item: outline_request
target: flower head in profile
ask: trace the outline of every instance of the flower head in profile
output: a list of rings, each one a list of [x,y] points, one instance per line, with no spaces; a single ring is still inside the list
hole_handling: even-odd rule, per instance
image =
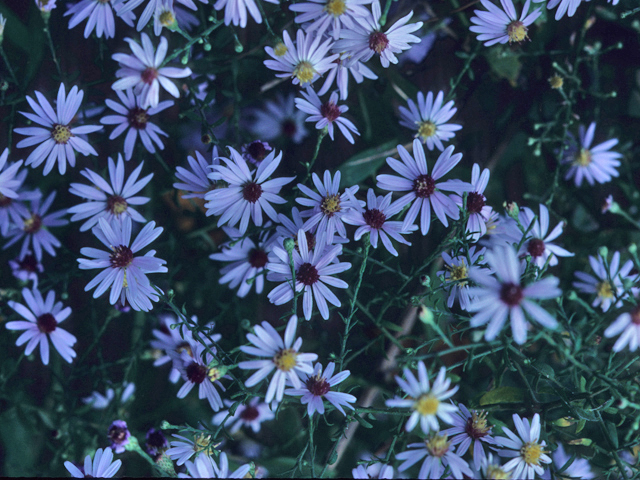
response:
[[[26,95],[27,101],[35,113],[19,112],[40,127],[27,127],[14,129],[14,132],[31,137],[19,141],[16,147],[21,148],[40,145],[29,154],[24,165],[32,165],[34,169],[45,162],[43,174],[47,175],[57,163],[60,175],[65,174],[67,163],[74,168],[76,159],[75,155],[76,151],[85,156],[98,154],[94,148],[79,136],[101,130],[103,126],[86,125],[74,127],[70,125],[77,113],[85,93],[75,85],[66,95],[65,85],[61,83],[57,95],[56,111],[51,105],[44,95],[38,91],[34,92],[38,102]]]
[[[13,276],[22,282],[33,281],[33,287],[35,290],[38,286],[38,274],[44,272],[44,266],[38,261],[30,250],[28,250],[25,256],[21,259],[18,257],[8,262],[10,267],[11,267]]]
[[[229,462],[226,453],[221,452],[219,456],[219,466],[211,456],[207,455],[201,455],[197,456],[194,462],[188,461],[185,464],[187,470],[192,478],[219,478],[223,479],[228,478],[246,478],[251,468],[250,464],[245,464],[241,466],[233,472],[229,472]]]
[[[422,92],[418,92],[417,99],[417,104],[411,99],[407,99],[408,109],[402,106],[398,107],[401,117],[400,124],[412,130],[417,130],[415,137],[419,139],[426,145],[429,150],[436,148],[441,151],[444,151],[443,141],[447,142],[455,136],[455,132],[461,129],[461,125],[451,123],[447,123],[458,109],[453,107],[455,101],[451,100],[443,105],[444,94],[441,90],[434,99],[433,92],[428,92],[426,98]]]
[[[44,13],[48,13],[52,10],[57,7],[56,2],[58,0],[34,0],[36,5],[40,10],[40,11]]]
[[[445,291],[449,289],[449,295],[447,301],[447,307],[452,308],[456,299],[458,299],[461,309],[466,310],[474,299],[469,296],[469,288],[468,276],[471,268],[485,263],[483,256],[487,249],[483,248],[476,251],[476,246],[471,246],[468,251],[468,255],[463,249],[459,251],[457,256],[453,250],[450,254],[446,252],[442,252],[442,258],[444,262],[444,270],[438,271],[436,274],[444,276],[445,284]]]
[[[97,391],[93,391],[89,396],[82,398],[82,402],[87,405],[90,405],[93,409],[102,410],[108,407],[115,397],[115,392],[113,388],[108,388],[104,395]],[[135,384],[131,382],[124,382],[122,385],[122,393],[119,399],[118,404],[123,405],[131,399],[135,391]]]
[[[576,186],[580,187],[584,178],[591,186],[595,183],[605,183],[611,181],[613,177],[617,177],[620,173],[615,169],[621,165],[619,160],[623,155],[610,149],[618,144],[618,139],[614,138],[592,147],[595,133],[596,123],[592,122],[586,131],[582,124],[579,128],[579,144],[570,132],[566,141],[567,147],[564,153],[563,162],[570,166],[565,175],[565,180],[573,178]]]
[[[395,377],[396,381],[408,396],[404,399],[399,397],[385,401],[388,407],[410,408],[412,413],[405,427],[406,431],[411,432],[419,423],[423,433],[436,432],[440,429],[438,418],[446,423],[453,424],[453,419],[452,415],[457,409],[453,404],[443,402],[456,393],[458,386],[449,389],[452,380],[446,378],[446,368],[442,366],[432,386],[426,368],[423,361],[418,361],[418,380],[408,368],[404,368],[405,381],[400,376]]]
[[[463,475],[473,479],[473,473],[466,461],[462,459],[446,436],[439,433],[433,433],[424,442],[408,444],[408,450],[397,454],[396,459],[405,461],[398,468],[399,473],[408,469],[423,458],[426,457],[419,471],[417,478],[423,480],[441,478],[447,466],[454,478],[464,478]]]
[[[97,449],[92,461],[91,454],[85,457],[84,465],[82,470],[77,467],[70,461],[65,461],[64,466],[72,476],[76,478],[84,478],[88,477],[99,478],[113,478],[122,465],[122,460],[113,461],[113,450],[108,447],[104,449]]]
[[[31,290],[24,288],[21,293],[27,306],[13,301],[6,303],[25,320],[6,322],[6,328],[10,330],[24,330],[16,342],[17,347],[27,343],[25,354],[30,355],[36,347],[40,344],[40,354],[43,364],[48,365],[50,356],[49,339],[64,360],[71,363],[76,354],[72,347],[76,342],[76,337],[57,326],[71,315],[71,307],[63,307],[62,302],[55,302],[55,295],[54,291],[49,291],[45,299],[37,289]]]
[[[470,27],[470,31],[479,34],[477,38],[479,41],[483,41],[485,46],[489,47],[497,43],[506,44],[504,43],[521,42],[528,38],[528,28],[542,13],[540,7],[529,14],[531,0],[526,1],[519,19],[512,0],[500,0],[502,6],[502,10],[488,0],[481,0],[482,4],[488,11],[476,10],[474,12],[476,16],[471,18],[471,21],[474,25]]]
[[[259,370],[249,377],[244,384],[248,388],[253,387],[275,370],[266,392],[265,402],[270,403],[273,399],[278,404],[283,398],[286,380],[288,380],[294,388],[300,388],[301,384],[300,375],[304,373],[313,373],[311,362],[317,360],[317,353],[299,353],[303,338],[299,337],[294,341],[298,319],[294,314],[288,322],[283,339],[273,326],[266,322],[254,327],[254,333],[247,334],[247,339],[252,345],[240,347],[240,350],[249,355],[267,358],[240,362],[239,369]]]
[[[145,449],[148,454],[153,457],[156,457],[163,454],[169,447],[169,444],[162,430],[154,428],[150,428],[147,432],[145,436]]]
[[[513,414],[513,419],[518,435],[514,434],[509,428],[503,426],[503,432],[509,437],[495,437],[497,445],[505,448],[498,451],[500,457],[512,458],[503,467],[505,471],[510,472],[512,478],[519,478],[533,480],[537,473],[540,477],[544,472],[544,464],[550,464],[552,460],[544,449],[546,442],[540,440],[541,427],[539,414],[536,413],[531,422],[526,418],[522,418],[517,414]]]
[[[249,126],[249,130],[257,137],[267,141],[271,141],[283,137],[289,139],[294,143],[299,144],[309,135],[304,125],[306,116],[304,112],[295,108],[295,95],[291,93],[285,96],[279,93],[275,100],[269,100],[264,103],[263,109],[255,109],[251,111],[252,122]]]
[[[109,428],[107,436],[111,441],[111,448],[117,453],[123,453],[129,443],[129,439],[131,435],[126,422],[122,420],[114,420]]]
[[[481,174],[479,165],[477,163],[472,166],[472,176],[471,181],[472,189],[468,193],[465,202],[462,196],[458,195],[453,195],[451,197],[461,210],[466,210],[468,217],[465,233],[470,242],[476,242],[487,233],[487,225],[490,221],[493,210],[490,206],[486,204],[486,199],[484,192],[489,181],[490,173],[488,169],[484,169]]]
[[[262,422],[271,420],[275,418],[275,414],[270,409],[268,404],[262,401],[261,397],[254,397],[246,404],[239,405],[233,415],[230,415],[230,410],[224,410],[215,414],[212,420],[212,424],[219,425],[223,423],[231,434],[235,434],[243,427],[250,427],[255,434],[260,431]],[[235,403],[224,399],[224,403],[227,407],[231,407]]]
[[[623,348],[628,347],[629,351],[635,352],[640,345],[640,306],[635,306],[631,311],[620,314],[617,318],[604,332],[604,336],[609,338],[620,335],[612,348],[614,352],[620,352]]]
[[[219,165],[219,156],[217,146],[212,149],[211,159],[207,160],[199,151],[195,151],[195,157],[189,155],[187,158],[189,165],[188,169],[180,166],[176,167],[176,178],[180,181],[173,184],[174,188],[191,193],[182,193],[181,197],[185,199],[192,198],[204,198],[206,193],[216,187],[216,182],[208,177],[214,166]]]
[[[375,462],[365,467],[365,465],[358,465],[356,468],[352,469],[352,475],[354,479],[392,479],[394,472],[393,467],[379,462]]]
[[[554,8],[558,7],[555,14],[555,21],[560,20],[566,13],[570,18],[574,15],[578,7],[584,0],[549,0],[547,4],[547,9],[550,10]],[[536,3],[540,3],[545,0],[532,0]],[[618,0],[613,0],[613,5],[617,4]]]
[[[338,92],[333,92],[327,102],[322,103],[315,91],[308,87],[307,91],[302,92],[304,99],[296,98],[295,102],[298,109],[310,115],[306,120],[308,122],[316,122],[316,129],[320,130],[326,127],[330,138],[334,141],[334,123],[338,127],[344,136],[350,143],[354,144],[354,139],[352,134],[359,135],[357,128],[351,121],[345,118],[342,114],[348,111],[348,107],[344,105],[337,105],[338,99]]]

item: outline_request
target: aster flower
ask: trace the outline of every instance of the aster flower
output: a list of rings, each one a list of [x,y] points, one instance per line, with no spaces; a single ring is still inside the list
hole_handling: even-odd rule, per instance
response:
[[[330,34],[335,41],[340,37],[341,28],[352,29],[354,25],[354,18],[368,16],[369,12],[363,5],[372,3],[372,0],[308,0],[308,1],[292,5],[290,10],[299,13],[295,18],[295,23],[307,23],[304,27],[307,32],[315,32],[319,37],[331,26]]]
[[[329,316],[328,302],[337,307],[342,306],[340,301],[327,285],[337,288],[348,288],[348,284],[342,280],[332,277],[336,274],[351,268],[351,264],[346,262],[334,263],[335,258],[342,253],[342,245],[335,245],[325,248],[326,240],[323,233],[313,249],[309,248],[305,231],[300,229],[297,236],[297,250],[293,248],[292,253],[295,275],[295,292],[303,291],[303,311],[306,320],[310,320],[314,300],[323,319],[327,320]],[[286,249],[275,244],[265,268],[269,271],[267,279],[276,282],[283,282],[272,290],[268,295],[269,300],[276,305],[281,305],[292,300],[294,296],[294,292],[292,288],[292,272],[288,253]]]
[[[288,322],[283,340],[276,330],[269,323],[265,322],[254,327],[254,333],[247,334],[247,339],[254,346],[241,346],[240,350],[249,355],[267,358],[256,360],[239,362],[239,369],[257,369],[245,383],[246,388],[251,388],[270,374],[274,369],[276,370],[271,380],[265,396],[265,402],[270,403],[273,399],[278,404],[282,399],[287,378],[295,389],[301,387],[300,374],[313,372],[312,362],[318,359],[316,353],[299,353],[303,338],[299,337],[294,342],[297,326],[297,316],[293,315]]]
[[[326,75],[325,81],[318,93],[320,97],[330,90],[335,80],[340,93],[340,99],[344,101],[348,96],[348,91],[349,73],[353,77],[357,84],[363,83],[364,78],[375,80],[379,78],[371,69],[361,62],[346,56],[342,56],[335,61],[337,66],[329,71]]]
[[[388,156],[387,161],[388,165],[403,177],[385,174],[376,176],[377,186],[382,189],[399,192],[409,192],[395,202],[398,211],[408,204],[413,202],[406,215],[403,225],[404,230],[412,226],[420,211],[420,227],[423,235],[427,234],[430,227],[432,206],[436,215],[444,226],[448,226],[447,216],[455,220],[459,219],[459,210],[453,199],[441,192],[452,191],[458,193],[468,191],[473,187],[469,184],[458,180],[452,180],[436,183],[439,179],[445,175],[459,163],[462,158],[460,153],[453,155],[454,147],[449,145],[440,155],[436,162],[431,174],[429,174],[423,147],[419,139],[414,139],[413,144],[413,156],[401,145],[396,146],[401,161]]]
[[[173,437],[181,440],[170,440],[171,447],[164,453],[172,460],[176,461],[177,465],[181,466],[194,455],[197,455],[196,459],[202,457],[209,457],[209,454],[212,453],[216,445],[211,439],[211,435],[206,435],[202,433],[195,435],[189,431],[188,435],[193,435],[193,439],[185,437],[181,435],[173,434]]]
[[[596,123],[592,122],[587,130],[581,124],[579,128],[579,145],[574,137],[568,132],[567,147],[564,153],[563,163],[571,165],[565,176],[565,180],[573,178],[576,186],[580,187],[584,178],[592,186],[594,182],[605,183],[611,181],[612,177],[616,177],[620,174],[616,169],[620,164],[621,153],[609,150],[618,144],[618,139],[614,138],[599,144],[595,147],[591,147],[594,138]]]
[[[179,398],[183,398],[197,385],[198,387],[199,399],[207,399],[211,407],[214,411],[218,411],[223,405],[221,397],[216,388],[226,391],[218,379],[223,378],[226,371],[225,367],[219,366],[211,353],[205,351],[205,347],[197,342],[193,341],[189,343],[189,350],[184,349],[174,361],[182,377],[185,382],[176,395]],[[170,355],[178,355],[176,351],[169,351]],[[209,347],[214,354],[216,353],[215,347]]]
[[[631,311],[620,314],[617,318],[604,332],[605,337],[610,338],[619,335],[620,336],[612,348],[614,352],[619,352],[627,346],[630,352],[635,352],[640,344],[640,306],[635,306]]]
[[[139,18],[137,26],[137,30],[140,31],[145,27],[154,14],[163,4],[164,0],[149,0],[145,8]],[[130,0],[118,11],[118,15],[121,16],[130,12],[146,0]],[[198,8],[192,0],[175,0],[179,3],[193,10]],[[208,0],[199,0],[203,3],[208,3]]]
[[[113,478],[122,465],[122,460],[113,461],[113,453],[110,447],[103,449],[97,449],[92,462],[90,454],[85,457],[84,466],[82,470],[77,467],[70,461],[65,461],[65,467],[73,477],[78,478],[92,477],[97,478]]]
[[[169,93],[177,99],[180,95],[179,90],[169,78],[181,78],[188,77],[192,73],[190,68],[161,67],[167,54],[168,44],[167,39],[162,36],[156,53],[147,33],[141,33],[142,47],[131,38],[124,38],[132,50],[133,55],[119,53],[112,55],[113,60],[119,62],[121,68],[116,72],[116,77],[121,78],[112,85],[113,90],[126,90],[133,87],[133,93],[139,97],[139,107],[143,109],[159,107],[159,94],[160,84]]]
[[[163,27],[167,28],[171,31],[175,31],[178,26],[176,11],[174,7],[174,0],[160,0],[157,4],[153,15],[154,21],[154,35],[159,36],[162,32]]]
[[[292,42],[287,31],[283,31],[283,48],[274,50],[271,46],[265,47],[265,51],[273,59],[264,61],[265,67],[280,72],[275,77],[284,78],[291,78],[294,85],[304,86],[311,84],[330,69],[335,67],[334,60],[338,58],[339,54],[327,55],[332,43],[332,39],[326,39],[321,45],[322,35],[306,34],[299,29],[296,34],[296,44]]]
[[[241,154],[244,159],[249,163],[255,166],[259,165],[274,148],[266,142],[260,140],[256,140],[248,144],[243,144],[241,147]]]
[[[81,399],[84,404],[89,405],[94,409],[98,410],[102,410],[108,407],[111,402],[115,397],[115,392],[113,388],[108,388],[104,395],[97,391],[93,391],[90,395]],[[122,387],[124,387],[120,399],[120,404],[125,404],[133,395],[135,391],[135,384],[131,382],[124,382]]]
[[[169,443],[166,438],[162,430],[154,428],[150,428],[147,432],[145,436],[145,450],[150,456],[155,457],[162,455],[169,447]]]
[[[231,434],[235,434],[243,427],[250,427],[255,434],[260,431],[262,422],[271,420],[275,418],[275,414],[270,409],[268,404],[261,401],[261,397],[253,397],[246,405],[242,404],[237,407],[235,413],[231,416],[229,410],[224,410],[215,414],[212,420],[212,424],[219,425],[223,423]],[[225,406],[230,407],[235,403],[228,400],[224,400]]]
[[[78,259],[80,269],[103,269],[85,288],[86,292],[97,286],[92,297],[96,298],[101,295],[111,286],[111,291],[109,300],[112,305],[119,299],[122,303],[126,300],[134,310],[148,311],[152,309],[151,301],[158,301],[158,294],[151,286],[146,273],[166,273],[165,261],[155,257],[155,250],[151,250],[143,256],[133,256],[154,241],[163,231],[161,227],[155,228],[155,222],[147,223],[131,244],[131,219],[127,215],[122,222],[115,222],[109,223],[105,218],[99,218],[99,224],[92,229],[93,234],[112,252],[106,252],[93,248],[86,247],[81,249],[81,254],[86,255],[89,259],[82,258]]]
[[[21,160],[7,165],[7,162],[9,151],[7,147],[0,156],[0,204],[2,204],[8,199],[18,199],[19,195],[16,190],[21,186],[22,182],[18,173],[23,161]]]
[[[346,415],[343,406],[354,410],[351,404],[357,400],[355,396],[346,393],[331,391],[332,387],[342,382],[350,375],[350,370],[345,370],[333,376],[336,363],[330,362],[324,372],[322,366],[318,363],[316,364],[312,375],[306,374],[301,374],[301,381],[305,385],[301,388],[286,389],[285,394],[292,396],[301,396],[301,404],[307,404],[307,411],[310,418],[316,411],[322,416],[325,410],[323,400],[323,398],[330,402],[334,407],[344,415]]]
[[[22,225],[23,219],[29,217],[29,210],[23,202],[39,199],[42,195],[39,189],[29,191],[24,188],[23,183],[27,175],[27,171],[23,169],[18,171],[15,178],[19,182],[18,186],[13,188],[18,196],[17,198],[6,197],[0,192],[0,235],[6,237],[11,228]]]
[[[184,192],[193,192],[191,193],[184,193],[180,196],[185,199],[192,198],[203,198],[207,192],[215,188],[216,182],[211,180],[208,176],[215,165],[219,165],[219,156],[217,146],[213,147],[210,162],[198,151],[195,152],[195,157],[189,155],[187,158],[189,165],[189,169],[181,167],[176,167],[176,177],[180,182],[173,183],[173,187]]]
[[[343,216],[351,209],[360,207],[359,203],[354,204],[352,200],[359,188],[357,185],[347,188],[349,192],[339,193],[341,173],[337,170],[332,180],[330,171],[325,170],[322,182],[316,173],[312,173],[312,180],[319,194],[302,184],[298,184],[299,191],[311,198],[296,198],[296,202],[311,209],[301,212],[301,217],[311,217],[306,221],[304,230],[315,230],[326,233],[327,246],[334,243],[334,236],[336,231],[340,237],[347,239],[347,234],[343,222]]]
[[[31,290],[24,288],[21,293],[27,306],[8,300],[7,305],[20,315],[24,320],[6,322],[6,328],[10,330],[25,330],[16,341],[17,347],[27,343],[25,350],[25,355],[30,355],[36,347],[40,344],[40,354],[43,364],[48,365],[49,361],[49,339],[58,352],[66,362],[71,363],[76,354],[72,347],[76,342],[76,337],[57,326],[71,315],[71,307],[63,307],[62,302],[55,302],[55,295],[54,291],[49,291],[45,300],[37,289]]]
[[[334,51],[344,52],[355,60],[366,62],[376,53],[379,57],[383,67],[388,68],[391,63],[396,64],[399,59],[394,55],[410,48],[410,43],[420,43],[420,38],[411,34],[422,27],[423,22],[408,24],[413,14],[413,10],[398,21],[385,32],[381,31],[380,18],[382,13],[379,1],[375,0],[372,4],[373,13],[363,17],[357,17],[354,22],[354,27],[349,29],[343,29],[339,39],[334,46]]]
[[[452,100],[443,105],[444,94],[441,90],[437,95],[434,102],[433,92],[428,92],[426,99],[422,92],[418,92],[417,99],[417,106],[412,99],[407,99],[408,109],[402,106],[399,107],[400,117],[401,115],[400,124],[412,130],[417,130],[415,137],[419,139],[432,151],[436,146],[440,151],[444,151],[443,141],[447,142],[456,135],[454,132],[459,130],[463,127],[457,124],[447,123],[456,112],[458,108],[453,108],[454,101]]]
[[[184,464],[192,478],[245,478],[252,467],[248,464],[243,465],[233,472],[229,472],[229,465],[227,455],[222,451],[219,456],[220,466],[218,466],[211,456],[205,455],[199,455],[193,463],[189,461]]]
[[[494,457],[492,453],[488,453],[484,458],[482,458],[480,471],[483,479],[508,479],[512,478],[509,472],[505,471],[505,470],[500,464],[498,457]]]
[[[542,14],[540,7],[529,14],[529,8],[532,0],[526,1],[519,19],[512,0],[500,0],[502,9],[496,6],[488,0],[481,0],[482,5],[489,11],[474,10],[474,12],[477,16],[471,18],[471,21],[474,25],[470,27],[470,31],[478,34],[478,40],[483,42],[488,47],[498,43],[504,44],[508,42],[521,42],[527,38],[528,27]]]
[[[240,286],[237,292],[238,297],[244,298],[255,284],[256,294],[262,293],[264,285],[265,269],[271,249],[272,236],[264,235],[262,239],[256,243],[248,237],[242,237],[240,230],[222,227],[232,240],[230,244],[222,245],[220,253],[210,254],[209,259],[224,262],[231,262],[220,270],[221,277],[218,283],[223,284],[228,283],[230,288],[234,289]]]
[[[354,479],[393,479],[393,468],[392,466],[377,462],[367,466],[366,469],[364,465],[359,465],[352,470],[352,475]]]
[[[264,103],[264,110],[257,109],[250,111],[254,121],[249,125],[249,130],[256,136],[267,141],[271,141],[281,137],[285,137],[290,139],[296,144],[301,143],[304,138],[309,134],[304,125],[305,113],[299,110],[295,106],[295,94],[288,94],[285,98],[282,94],[278,94],[275,100],[269,100]]]
[[[260,11],[256,3],[256,0],[218,0],[214,5],[214,8],[219,11],[225,8],[224,19],[225,26],[232,24],[235,26],[246,27],[248,17],[247,10],[257,24],[262,24],[262,19]],[[278,0],[262,0],[269,3],[278,4]]]
[[[569,17],[572,17],[583,0],[549,0],[547,4],[547,9],[550,10],[554,8],[558,7],[555,16],[555,20],[559,20],[567,13]],[[534,0],[534,3],[540,3],[545,0]],[[614,6],[618,0],[614,0]]]
[[[93,185],[74,183],[70,185],[69,192],[90,201],[75,206],[68,209],[68,213],[73,214],[71,221],[86,220],[80,228],[81,232],[86,231],[95,226],[101,217],[110,223],[123,221],[124,217],[130,217],[134,222],[145,223],[144,217],[131,206],[146,204],[151,199],[141,196],[133,196],[142,190],[149,182],[153,176],[153,172],[140,180],[137,180],[144,165],[144,161],[133,171],[125,183],[124,163],[122,155],[118,154],[118,160],[117,165],[110,156],[108,160],[108,165],[110,184],[99,175],[88,168],[80,173],[91,181]]]
[[[69,21],[69,29],[72,29],[84,20],[88,18],[87,24],[84,30],[84,37],[88,38],[94,28],[98,39],[104,35],[106,39],[115,37],[115,25],[114,12],[117,13],[123,7],[122,0],[112,0],[108,1],[100,0],[83,0],[68,8],[64,16],[72,15]],[[133,21],[136,17],[132,12],[119,15],[129,26],[133,26]]]
[[[364,209],[352,195],[352,205],[358,205],[358,208],[352,210],[346,213],[342,218],[345,223],[358,226],[353,238],[357,241],[366,233],[369,233],[369,240],[373,248],[377,248],[378,244],[378,239],[380,239],[387,250],[394,256],[398,256],[398,252],[393,246],[391,242],[391,238],[406,245],[411,245],[411,243],[404,239],[401,235],[407,234],[417,229],[413,224],[405,228],[403,222],[387,220],[403,208],[398,202],[391,204],[391,192],[384,197],[375,195],[373,189],[369,189],[367,195],[367,203]]]
[[[302,92],[304,99],[296,98],[295,101],[297,108],[310,115],[306,120],[308,122],[316,122],[316,129],[320,130],[326,127],[330,137],[334,141],[334,122],[348,141],[353,144],[354,140],[352,134],[359,135],[357,128],[351,121],[343,117],[342,114],[349,110],[347,106],[337,106],[338,96],[337,92],[333,92],[330,97],[329,101],[322,103],[316,93],[310,88]]]
[[[108,436],[112,443],[111,448],[117,453],[123,453],[129,443],[129,439],[131,435],[129,430],[125,421],[121,420],[114,420],[110,426],[108,432]]]
[[[550,276],[524,286],[520,281],[526,265],[520,263],[513,248],[509,246],[498,246],[484,255],[490,268],[495,273],[495,277],[490,275],[483,269],[472,269],[469,273],[469,277],[480,286],[470,288],[469,294],[477,297],[467,309],[471,312],[478,312],[471,318],[470,324],[473,328],[489,323],[485,333],[485,340],[490,341],[496,338],[508,317],[510,318],[513,337],[517,344],[525,343],[527,336],[528,323],[525,318],[525,312],[543,326],[554,330],[558,323],[549,313],[529,299],[545,300],[558,297],[562,292],[558,287],[559,280],[555,277]]]
[[[599,253],[598,258],[589,255],[589,262],[592,270],[595,276],[579,271],[575,272],[578,281],[573,282],[573,286],[578,289],[581,293],[596,294],[596,297],[592,303],[593,307],[600,306],[603,312],[606,312],[615,301],[615,307],[621,307],[623,299],[627,297],[629,293],[625,293],[624,282],[634,282],[638,277],[629,275],[633,267],[633,262],[629,260],[620,268],[620,254],[617,250],[613,255],[608,270],[604,259]],[[631,291],[634,293],[638,290],[632,287]]]
[[[41,204],[39,196],[31,201],[31,209],[24,212],[21,208],[17,213],[21,216],[20,223],[8,232],[9,241],[4,245],[3,249],[6,249],[20,240],[23,239],[22,245],[19,257],[22,261],[26,255],[31,245],[38,261],[42,260],[42,251],[43,249],[52,256],[56,255],[54,248],[61,245],[57,238],[52,235],[48,230],[49,227],[55,227],[65,225],[69,222],[60,218],[66,214],[66,210],[61,210],[48,214],[47,213],[55,198],[57,192],[53,191]]]
[[[126,161],[131,160],[138,135],[147,151],[152,154],[156,151],[154,143],[157,145],[158,149],[163,150],[164,146],[160,136],[169,136],[153,123],[149,121],[150,117],[174,105],[173,101],[162,101],[155,107],[146,109],[141,107],[141,97],[136,97],[131,88],[124,91],[115,90],[122,104],[109,99],[106,100],[107,106],[118,114],[101,117],[100,122],[105,125],[117,125],[108,138],[112,141],[128,129],[124,143],[124,152]]]
[[[219,165],[213,166],[214,172],[208,176],[213,180],[222,180],[227,183],[229,187],[216,189],[207,193],[204,198],[209,202],[204,205],[207,209],[207,215],[222,215],[218,221],[218,227],[226,223],[233,228],[240,221],[239,231],[243,234],[247,231],[250,217],[256,226],[262,226],[263,221],[262,210],[276,223],[278,221],[277,214],[271,203],[281,204],[287,202],[277,194],[283,186],[291,182],[296,177],[289,177],[267,180],[279,165],[282,159],[282,151],[276,156],[274,151],[267,156],[254,172],[250,171],[246,162],[236,150],[230,147],[231,159],[221,158],[226,166]]]
[[[34,0],[37,7],[38,8],[39,8],[42,13],[47,13],[56,8],[56,1],[58,0]]]
[[[449,254],[443,251],[442,255],[445,269],[437,272],[438,277],[443,275],[445,280],[445,290],[449,289],[449,295],[447,301],[447,307],[452,308],[455,300],[458,299],[461,309],[467,310],[470,304],[474,299],[470,298],[469,293],[468,276],[470,269],[474,266],[483,265],[485,261],[479,258],[485,254],[486,249],[482,248],[477,251],[475,246],[471,246],[468,251],[468,255],[462,250],[458,251],[457,257],[454,251]]]
[[[36,289],[38,285],[38,274],[44,271],[42,264],[35,258],[30,250],[27,250],[26,255],[21,259],[18,257],[8,262],[12,270],[14,277],[23,282],[33,281],[33,288]]]
[[[478,164],[474,164],[472,170],[472,176],[471,181],[472,189],[467,195],[466,202],[463,202],[463,198],[457,194],[451,197],[460,209],[466,209],[468,216],[465,233],[470,242],[476,242],[487,233],[487,225],[491,218],[492,208],[486,204],[486,197],[483,195],[489,180],[490,173],[488,169],[484,169],[480,175],[480,168]]]
[[[421,430],[427,435],[430,431],[439,431],[438,418],[447,423],[452,424],[453,420],[452,414],[457,410],[456,406],[442,402],[456,393],[458,386],[449,389],[452,380],[446,378],[446,368],[442,366],[432,386],[429,381],[427,370],[424,364],[421,360],[418,364],[418,381],[408,368],[403,369],[406,381],[398,376],[395,377],[397,384],[407,393],[408,398],[404,399],[397,397],[386,401],[387,407],[406,408],[411,408],[413,411],[405,427],[406,431],[410,432],[420,423]]]
[[[461,402],[458,405],[459,410],[454,413],[452,424],[455,426],[446,430],[441,433],[448,436],[454,435],[451,439],[451,445],[459,445],[456,452],[459,456],[463,456],[473,444],[472,451],[474,465],[476,470],[480,470],[482,461],[486,458],[486,454],[482,444],[483,442],[488,445],[495,445],[496,443],[491,436],[491,431],[492,427],[487,423],[486,412],[474,410],[470,412]]]
[[[515,435],[509,428],[503,426],[503,432],[510,438],[500,437],[495,438],[498,445],[507,449],[498,450],[498,454],[502,457],[511,458],[503,467],[505,471],[510,472],[512,477],[533,480],[536,475],[542,475],[545,469],[542,464],[549,464],[552,460],[546,454],[544,448],[547,442],[539,440],[541,431],[540,421],[540,417],[537,412],[533,418],[530,425],[528,418],[521,418],[518,414],[513,414],[513,420],[519,436]]]
[[[588,460],[583,458],[574,458],[570,465],[565,470],[564,466],[571,460],[572,456],[566,452],[562,443],[558,442],[557,447],[551,455],[556,471],[563,469],[561,474],[556,474],[556,477],[567,478],[573,478],[586,480],[590,480],[596,478],[595,474],[592,471]],[[545,471],[545,476],[542,478],[547,478],[550,480],[551,476],[546,474],[549,471]]]
[[[573,256],[574,254],[561,247],[556,245],[551,242],[561,235],[564,227],[564,222],[559,223],[550,233],[547,233],[549,228],[549,215],[547,207],[543,204],[539,204],[540,212],[539,219],[535,220],[535,215],[533,211],[527,207],[523,207],[520,212],[519,217],[520,223],[527,233],[528,240],[525,241],[518,252],[518,256],[522,257],[527,255],[531,255],[533,263],[541,269],[549,258],[549,266],[555,266],[558,262],[557,257],[562,257]]]
[[[447,440],[447,436],[436,433],[432,435],[423,442],[408,444],[409,450],[400,453],[396,455],[396,460],[405,460],[398,468],[398,472],[403,472],[419,461],[424,457],[426,457],[422,465],[417,478],[422,479],[428,479],[441,478],[447,466],[454,478],[463,478],[463,475],[473,478],[473,473],[466,461],[463,460],[459,454],[455,452],[451,445],[451,442]]]
[[[53,168],[57,160],[59,173],[63,175],[66,171],[67,161],[71,167],[75,167],[75,150],[85,156],[90,155],[97,155],[95,149],[78,135],[86,134],[101,130],[103,126],[85,125],[71,128],[70,124],[76,115],[85,93],[75,85],[66,96],[65,86],[61,82],[57,96],[56,111],[40,91],[35,92],[37,102],[30,97],[26,96],[27,101],[35,113],[19,112],[40,127],[14,128],[15,133],[31,137],[18,141],[17,148],[23,148],[39,144],[39,146],[30,153],[26,160],[25,165],[32,165],[34,169],[47,160],[42,174],[47,175]]]

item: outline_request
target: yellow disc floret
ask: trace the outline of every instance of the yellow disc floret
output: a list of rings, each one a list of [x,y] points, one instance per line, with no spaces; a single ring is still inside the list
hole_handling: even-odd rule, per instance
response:
[[[584,167],[588,166],[591,162],[592,161],[592,157],[591,152],[587,149],[582,148],[578,154],[577,154],[573,163],[575,165],[576,165]]]
[[[512,21],[507,27],[507,33],[509,37],[509,42],[520,42],[527,38],[527,33],[528,29],[522,22],[518,21]]]
[[[329,0],[326,4],[324,8],[325,11],[332,16],[337,17],[345,13],[347,9],[346,6],[346,2],[343,0]]]
[[[413,407],[420,415],[435,415],[438,409],[440,402],[434,395],[430,394],[423,394],[418,398]]]
[[[610,282],[604,281],[597,284],[596,288],[598,297],[605,299],[610,299],[614,297],[613,288]]]
[[[418,136],[425,140],[435,135],[436,131],[436,125],[431,121],[425,121],[418,124]]]
[[[284,56],[287,52],[288,51],[287,47],[283,42],[279,42],[274,48],[274,52],[276,56],[280,57]]]
[[[447,438],[447,435],[442,436],[437,434],[424,441],[427,449],[433,457],[441,457],[445,455],[449,450],[450,443]]]
[[[53,129],[51,133],[54,140],[57,144],[66,144],[70,138],[71,138],[72,134],[68,126],[58,124],[54,124]]]
[[[293,76],[299,80],[301,84],[309,83],[313,78],[316,72],[310,62],[306,61],[300,61],[296,66],[293,72]]]
[[[535,442],[527,442],[521,447],[520,452],[522,459],[529,465],[539,465],[539,460],[541,456],[544,452],[543,447],[539,444]]]
[[[297,357],[298,353],[292,349],[285,349],[277,352],[275,356],[273,357],[273,361],[276,366],[276,368],[282,371],[287,372],[296,366],[297,362]]]

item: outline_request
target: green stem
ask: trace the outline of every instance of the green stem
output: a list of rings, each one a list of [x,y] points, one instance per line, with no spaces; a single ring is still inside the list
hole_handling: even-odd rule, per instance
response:
[[[51,54],[61,81],[62,81],[63,77],[61,67],[56,55],[54,46],[50,32],[49,26],[48,17],[46,17],[45,22],[44,31],[46,35]]]
[[[13,69],[10,64],[9,60],[2,46],[0,44],[0,53],[9,73],[14,84],[19,85],[19,82],[18,82]]]

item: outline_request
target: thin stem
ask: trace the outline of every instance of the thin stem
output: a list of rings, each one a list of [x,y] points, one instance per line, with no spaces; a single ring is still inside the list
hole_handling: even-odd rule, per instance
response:
[[[2,46],[0,44],[0,53],[9,73],[14,84],[19,85],[19,82],[18,82],[13,69],[10,64],[9,60]]]
[[[46,35],[51,54],[57,70],[60,80],[64,79],[63,78],[61,67],[56,55],[54,46],[50,32],[49,25],[49,17],[42,15],[45,22],[44,31]]]

